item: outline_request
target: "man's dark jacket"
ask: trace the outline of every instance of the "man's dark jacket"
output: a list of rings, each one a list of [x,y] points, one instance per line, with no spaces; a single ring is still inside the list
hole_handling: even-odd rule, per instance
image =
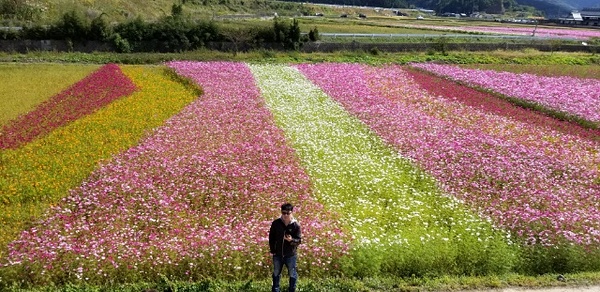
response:
[[[301,243],[301,230],[300,226],[298,222],[294,220],[286,226],[282,219],[280,218],[273,221],[269,232],[269,241],[270,253],[274,255],[281,256],[291,256],[296,255],[297,246]],[[292,241],[288,242],[283,237],[289,233],[292,237]]]

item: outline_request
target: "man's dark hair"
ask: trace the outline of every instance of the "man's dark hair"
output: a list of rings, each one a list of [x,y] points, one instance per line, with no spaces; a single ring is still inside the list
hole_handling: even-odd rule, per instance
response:
[[[286,204],[281,205],[281,211],[291,211],[289,212],[293,211],[293,205],[289,203],[284,203]]]

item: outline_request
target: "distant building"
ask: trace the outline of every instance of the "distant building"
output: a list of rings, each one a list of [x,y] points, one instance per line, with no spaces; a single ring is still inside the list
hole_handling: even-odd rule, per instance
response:
[[[600,26],[600,8],[585,8],[580,11],[572,11],[569,16],[563,18],[559,18],[558,21],[561,24],[571,25],[594,26]]]

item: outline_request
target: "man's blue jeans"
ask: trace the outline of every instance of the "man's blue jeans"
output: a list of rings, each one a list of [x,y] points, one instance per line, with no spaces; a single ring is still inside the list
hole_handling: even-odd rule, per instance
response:
[[[274,268],[272,278],[273,276],[273,281],[272,292],[280,292],[280,280],[283,267],[285,265],[287,269],[289,276],[289,285],[288,292],[294,292],[296,289],[297,276],[296,263],[297,256],[281,256],[273,255],[273,264]]]

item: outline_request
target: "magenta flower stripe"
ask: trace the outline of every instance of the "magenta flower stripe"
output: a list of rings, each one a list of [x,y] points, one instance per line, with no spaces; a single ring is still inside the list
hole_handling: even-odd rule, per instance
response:
[[[65,125],[95,111],[100,108],[121,97],[132,93],[136,88],[129,78],[124,75],[116,64],[107,64],[60,93],[52,97],[31,111],[6,124],[0,131],[0,149],[14,149],[50,132],[54,129]]]
[[[493,34],[504,34],[529,36],[541,38],[562,38],[586,40],[592,38],[596,38],[600,37],[600,32],[593,29],[570,29],[543,27],[522,27],[512,26],[508,27],[502,26],[445,26],[423,25],[404,24],[400,26],[402,27],[435,30],[443,31],[464,32],[486,33]]]
[[[527,242],[551,245],[566,241],[587,245],[600,244],[600,216],[596,211],[600,206],[600,187],[597,183],[599,171],[574,163],[569,163],[546,154],[543,149],[518,141],[518,138],[492,134],[480,129],[462,126],[441,114],[432,114],[421,108],[428,105],[421,99],[432,99],[427,92],[419,88],[400,67],[373,68],[354,64],[321,64],[317,65],[300,65],[299,69],[309,78],[390,144],[395,146],[403,155],[410,157],[441,182],[447,191],[462,200],[483,216],[491,218],[495,225],[502,227]],[[483,128],[491,128],[496,123],[493,119],[477,120]]]
[[[62,269],[72,269],[77,277],[116,278],[122,269],[139,270],[141,277],[154,277],[171,272],[174,266],[189,277],[208,277],[228,271],[227,275],[234,278],[260,277],[270,272],[267,238],[270,222],[279,216],[279,206],[285,201],[296,202],[295,212],[307,237],[302,259],[299,264],[307,275],[335,268],[336,259],[345,253],[344,243],[349,241],[332,218],[337,218],[311,197],[311,185],[292,148],[288,146],[281,130],[274,125],[271,113],[266,109],[247,66],[241,63],[217,62],[204,63],[186,62],[167,63],[181,75],[191,78],[203,87],[204,94],[135,147],[119,155],[96,171],[66,199],[10,245],[9,264],[25,264],[43,275]]]
[[[420,109],[430,115],[447,121],[466,129],[480,130],[486,134],[500,139],[512,141],[526,147],[531,147],[535,149],[543,149],[544,154],[565,163],[571,163],[586,167],[589,171],[598,171],[597,167],[600,163],[600,154],[597,150],[600,140],[600,129],[588,129],[573,123],[561,121],[538,112],[515,106],[506,100],[500,99],[490,93],[463,86],[453,81],[417,70],[410,70],[406,72],[414,84],[415,90],[422,91],[417,86],[428,91],[421,93],[420,98],[413,101],[418,104]]]
[[[565,76],[557,77],[550,77],[524,73],[520,74],[490,70],[464,69],[457,66],[426,63],[412,64],[413,67],[423,69],[439,75],[447,77],[453,80],[464,82],[470,85],[485,88],[507,96],[517,98],[536,103],[549,108],[571,114],[596,123],[600,123],[600,80],[594,79],[584,79]]]

